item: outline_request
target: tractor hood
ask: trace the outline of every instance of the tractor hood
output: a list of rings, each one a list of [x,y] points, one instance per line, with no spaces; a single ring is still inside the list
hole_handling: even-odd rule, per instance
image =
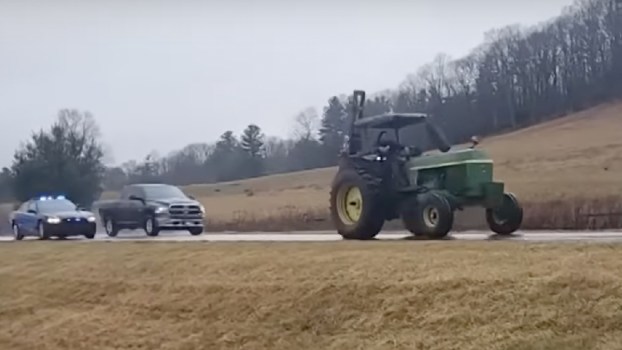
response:
[[[436,153],[424,155],[411,159],[408,163],[408,168],[411,170],[420,170],[425,169],[446,167],[456,165],[470,163],[493,163],[492,159],[484,151],[475,149],[464,149],[451,152],[443,153]]]

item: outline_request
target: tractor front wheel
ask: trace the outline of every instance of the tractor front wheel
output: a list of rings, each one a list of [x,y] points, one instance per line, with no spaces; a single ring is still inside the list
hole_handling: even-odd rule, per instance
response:
[[[523,217],[523,209],[514,194],[505,192],[501,206],[494,208],[490,208],[486,209],[486,218],[489,228],[495,233],[501,235],[510,235],[519,229],[522,223]]]
[[[453,226],[454,218],[453,210],[447,198],[441,194],[433,192],[428,192],[419,195],[408,200],[404,203],[404,207],[402,211],[402,219],[406,228],[417,237],[421,236],[436,239],[444,238],[451,230]]]
[[[364,170],[346,169],[338,172],[332,186],[330,197],[330,207],[331,217],[339,234],[345,239],[369,240],[374,238],[381,230],[385,220],[379,185],[379,180]]]

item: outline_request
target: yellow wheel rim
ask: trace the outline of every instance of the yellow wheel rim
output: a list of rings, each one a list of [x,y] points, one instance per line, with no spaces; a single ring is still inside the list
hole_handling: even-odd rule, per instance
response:
[[[429,227],[436,227],[438,224],[440,215],[438,209],[433,207],[426,207],[424,211],[424,220],[425,224]]]
[[[351,186],[349,187],[344,187],[339,190],[337,197],[337,211],[341,221],[345,224],[350,225],[356,224],[360,219],[363,207],[363,201],[361,192],[359,188],[355,186]]]

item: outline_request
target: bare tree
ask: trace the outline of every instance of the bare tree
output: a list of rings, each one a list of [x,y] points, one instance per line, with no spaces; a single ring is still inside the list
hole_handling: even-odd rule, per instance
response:
[[[294,137],[299,140],[307,140],[316,139],[320,125],[320,118],[317,111],[314,107],[308,107],[299,113],[295,116]]]

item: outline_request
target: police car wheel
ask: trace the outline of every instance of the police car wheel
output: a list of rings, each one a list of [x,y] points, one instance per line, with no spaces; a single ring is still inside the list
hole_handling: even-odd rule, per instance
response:
[[[14,223],[12,226],[14,239],[17,240],[22,240],[24,237],[24,235],[22,234],[20,229],[18,225]]]
[[[50,237],[49,236],[45,231],[45,227],[43,223],[41,221],[38,226],[38,234],[40,239],[42,240],[46,240]]]

